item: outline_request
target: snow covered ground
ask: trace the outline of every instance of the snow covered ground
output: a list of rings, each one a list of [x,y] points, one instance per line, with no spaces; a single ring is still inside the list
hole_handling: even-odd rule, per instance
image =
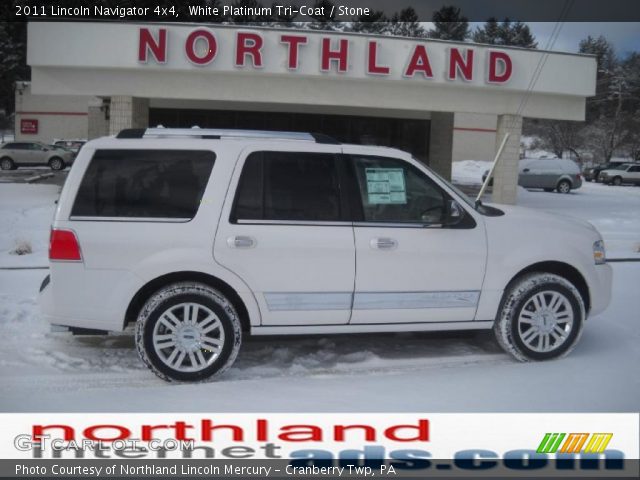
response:
[[[48,233],[55,209],[55,203],[61,187],[53,185],[35,185],[12,183],[0,183],[0,246],[0,267],[47,266]],[[15,255],[16,247],[27,244],[32,248],[32,254],[22,255]]]
[[[614,268],[614,299],[606,313],[589,320],[579,345],[569,357],[555,362],[519,364],[498,349],[489,332],[434,333],[352,336],[255,338],[246,340],[235,366],[215,383],[195,385],[169,385],[154,377],[138,360],[129,334],[104,337],[72,337],[66,334],[50,333],[38,313],[35,297],[46,270],[0,270],[0,385],[0,411],[338,411],[443,411],[639,411],[640,399],[640,331],[638,286],[640,282],[640,263],[615,263]],[[632,246],[640,242],[640,187],[608,187],[601,185],[587,185],[572,195],[522,191],[519,201],[524,205],[590,219],[604,232],[606,241],[628,257]],[[58,187],[0,184],[0,267],[33,266],[46,265],[46,243]],[[33,254],[20,256],[10,254],[19,238],[33,246]]]

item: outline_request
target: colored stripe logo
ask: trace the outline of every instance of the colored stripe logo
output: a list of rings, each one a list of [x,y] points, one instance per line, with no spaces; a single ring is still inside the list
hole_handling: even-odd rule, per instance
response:
[[[558,453],[566,454],[585,453],[603,453],[608,445],[613,435],[612,433],[572,433],[568,434],[564,433],[546,433],[542,441],[537,449],[537,453],[553,454]]]

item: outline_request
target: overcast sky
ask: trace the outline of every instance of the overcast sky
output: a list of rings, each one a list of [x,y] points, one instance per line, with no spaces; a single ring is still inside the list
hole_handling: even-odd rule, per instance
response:
[[[640,51],[640,23],[634,22],[625,23],[621,22],[568,22],[563,25],[557,40],[550,49],[572,52],[577,51],[579,42],[588,35],[595,36],[604,35],[614,46],[618,55],[623,56],[633,51]],[[529,25],[538,42],[538,48],[547,48],[555,23],[551,22],[531,22]]]

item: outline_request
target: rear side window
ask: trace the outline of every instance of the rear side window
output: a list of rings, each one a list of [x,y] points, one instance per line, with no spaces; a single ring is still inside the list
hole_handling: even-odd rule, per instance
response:
[[[254,152],[246,159],[237,190],[231,221],[246,220],[334,221],[341,220],[340,197],[338,175],[335,156],[331,154],[300,152]]]
[[[192,219],[196,214],[213,167],[216,155],[210,151],[180,150],[97,150],[83,178],[72,209],[71,216],[80,217],[157,218]]]

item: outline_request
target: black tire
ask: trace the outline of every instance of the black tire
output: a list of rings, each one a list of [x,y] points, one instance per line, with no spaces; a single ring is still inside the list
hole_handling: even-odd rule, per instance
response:
[[[552,188],[544,188],[543,190],[546,192],[553,192],[554,189]]]
[[[566,194],[570,193],[571,189],[571,183],[567,180],[561,180],[556,187],[558,192]]]
[[[581,336],[583,324],[586,317],[584,302],[576,287],[567,280],[557,275],[548,273],[531,273],[523,276],[515,281],[504,295],[494,326],[494,333],[498,343],[504,350],[518,360],[523,362],[548,360],[561,357],[570,353]],[[536,295],[547,299],[555,294],[559,294],[557,298],[563,298],[561,306],[563,308],[557,316],[572,316],[571,325],[563,320],[554,323],[554,318],[547,322],[548,316],[542,313],[537,319],[528,308],[534,303]],[[539,338],[537,348],[544,347],[544,338],[546,334],[549,351],[538,351],[528,344]],[[557,339],[556,324],[565,336],[561,342]],[[536,334],[539,328],[552,329],[549,333]],[[528,329],[526,323],[530,315],[533,315]],[[556,335],[551,339],[552,332]],[[526,314],[526,319],[520,316]],[[550,344],[553,339],[554,345]],[[559,326],[564,323],[564,327]]]
[[[12,159],[8,157],[3,157],[5,158],[0,159],[0,168],[3,170],[12,170],[16,169],[16,166]]]
[[[618,176],[617,176],[612,179],[611,183],[616,186],[621,186],[622,184],[622,178]]]
[[[193,282],[181,282],[166,286],[151,296],[142,309],[137,320],[135,335],[137,351],[142,361],[159,377],[167,381],[190,382],[203,382],[223,373],[234,363],[241,345],[242,333],[240,320],[232,303],[218,291],[205,284]],[[196,318],[203,319],[194,323],[182,322],[174,330],[166,329],[165,325],[174,323],[165,316],[173,307],[178,311],[185,308],[184,304],[197,305],[200,310],[196,309]],[[195,324],[209,326],[203,317],[213,315],[216,326],[212,331],[217,333],[217,338],[205,335],[201,331],[195,332]],[[205,336],[220,342],[221,346],[215,351],[205,347],[201,339]],[[155,343],[163,334],[173,338],[164,340],[174,343],[175,347],[157,347]],[[193,365],[196,358],[202,359],[203,367]],[[185,310],[185,315],[193,315],[194,310]],[[187,347],[179,343],[184,341],[191,342]],[[171,362],[173,351],[178,352]]]
[[[65,163],[61,158],[57,157],[54,157],[49,160],[48,164],[51,169],[55,171],[59,171],[64,169],[65,167]]]

